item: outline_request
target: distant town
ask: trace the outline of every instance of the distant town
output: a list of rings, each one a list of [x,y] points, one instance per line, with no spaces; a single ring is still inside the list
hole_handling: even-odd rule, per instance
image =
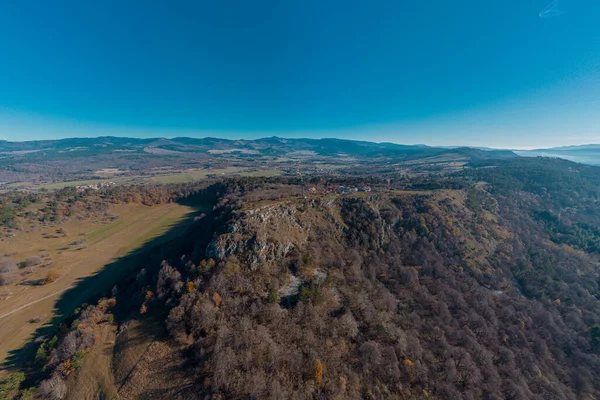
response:
[[[80,192],[84,192],[88,190],[100,190],[100,189],[114,186],[117,184],[114,182],[103,182],[101,183],[95,184],[81,185],[77,185],[76,188],[77,192],[82,193]]]

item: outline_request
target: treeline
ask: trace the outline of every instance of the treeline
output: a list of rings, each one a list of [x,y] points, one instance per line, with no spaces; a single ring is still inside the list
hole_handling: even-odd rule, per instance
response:
[[[0,197],[0,226],[12,228],[18,228],[19,217],[25,220],[38,221],[45,223],[55,223],[64,222],[73,218],[87,218],[93,215],[105,214],[111,204],[141,204],[149,206],[174,202],[190,198],[211,184],[208,182],[195,182],[183,184],[155,185],[128,185],[111,187],[98,190],[79,190],[73,186],[54,191],[29,192],[17,191],[4,193]],[[43,207],[28,208],[31,204],[42,203]]]

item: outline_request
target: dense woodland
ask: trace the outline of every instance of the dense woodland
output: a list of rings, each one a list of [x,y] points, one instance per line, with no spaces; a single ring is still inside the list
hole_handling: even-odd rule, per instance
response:
[[[171,393],[169,397],[229,399],[415,399],[591,399],[600,397],[600,272],[598,268],[600,235],[600,169],[563,161],[539,158],[475,164],[468,170],[451,175],[380,179],[357,177],[355,184],[368,180],[377,190],[362,196],[304,196],[305,181],[278,179],[249,179],[218,182],[207,187],[171,189],[151,195],[140,188],[139,198],[130,189],[102,194],[109,201],[190,201],[212,205],[212,211],[202,214],[177,246],[166,250],[93,306],[84,306],[40,346],[34,365],[44,369],[36,394],[43,398],[62,398],[66,392],[65,380],[71,379],[93,339],[86,335],[91,325],[112,321],[126,327],[127,321],[145,314],[167,314],[165,323],[169,337],[189,366],[181,374],[192,375],[188,384]],[[325,185],[331,182],[316,178],[310,184]]]

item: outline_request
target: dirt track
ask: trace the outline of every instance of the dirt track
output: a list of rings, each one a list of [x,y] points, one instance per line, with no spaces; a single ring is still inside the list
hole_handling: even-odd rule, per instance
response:
[[[23,346],[39,327],[52,320],[61,294],[76,286],[79,281],[95,274],[106,265],[136,249],[146,241],[163,233],[170,226],[180,220],[193,210],[177,204],[169,204],[149,207],[134,205],[115,206],[110,212],[121,217],[109,226],[95,225],[79,221],[67,225],[72,237],[63,241],[42,239],[43,230],[33,231],[17,236],[12,243],[0,243],[0,253],[19,251],[19,257],[23,258],[32,254],[40,248],[46,248],[54,260],[54,265],[36,273],[30,279],[43,277],[51,268],[60,274],[60,278],[50,284],[38,286],[12,285],[12,295],[0,299],[0,365],[3,364],[10,352]],[[70,239],[79,231],[87,232],[89,238],[87,247],[82,250],[58,251]],[[84,301],[86,292],[73,296],[72,309],[78,306],[77,302]],[[0,377],[6,371],[0,368]],[[41,322],[30,322],[39,318]]]

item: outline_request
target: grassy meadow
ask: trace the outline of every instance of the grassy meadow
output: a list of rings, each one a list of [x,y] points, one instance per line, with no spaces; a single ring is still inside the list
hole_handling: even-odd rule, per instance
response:
[[[55,306],[62,293],[77,286],[77,282],[94,275],[94,289],[110,288],[110,274],[98,274],[105,266],[139,248],[145,243],[164,234],[172,226],[188,219],[195,210],[187,206],[171,203],[162,205],[146,206],[135,204],[111,206],[110,213],[118,217],[114,222],[93,218],[82,220],[71,220],[61,225],[47,226],[34,223],[29,225],[22,231],[17,232],[15,237],[5,238],[0,241],[0,252],[5,258],[20,262],[31,257],[40,257],[44,264],[29,268],[21,269],[19,279],[8,287],[0,288],[0,366],[10,352],[23,346],[37,329],[51,321],[56,313]],[[86,293],[76,293],[68,297],[73,299],[73,309],[85,301]],[[57,274],[58,278],[53,283],[41,284],[50,272]]]

